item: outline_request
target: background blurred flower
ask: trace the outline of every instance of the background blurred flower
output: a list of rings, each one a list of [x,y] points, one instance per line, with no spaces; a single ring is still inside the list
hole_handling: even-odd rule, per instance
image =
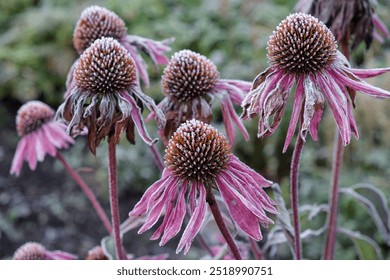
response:
[[[38,161],[43,161],[46,154],[48,154],[53,157],[56,156],[57,149],[65,149],[69,147],[69,145],[74,143],[74,141],[65,131],[67,127],[63,124],[54,120],[55,111],[41,101],[29,101],[22,106],[18,111],[16,119],[16,127],[18,134],[21,138],[19,142],[11,165],[10,174],[19,175],[24,161],[25,159],[27,161],[31,170],[35,170]]]
[[[38,243],[34,242],[27,242],[16,250],[13,257],[14,260],[72,260],[77,259],[77,256],[69,253],[57,250],[55,251],[48,251],[45,247]]]

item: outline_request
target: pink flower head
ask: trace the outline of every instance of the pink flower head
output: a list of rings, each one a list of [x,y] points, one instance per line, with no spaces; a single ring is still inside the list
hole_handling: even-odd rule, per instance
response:
[[[350,143],[351,134],[358,138],[358,131],[352,112],[355,100],[356,90],[371,96],[381,98],[390,98],[390,92],[370,85],[362,79],[376,76],[389,71],[390,68],[363,70],[351,68],[347,60],[337,49],[336,41],[330,30],[321,22],[311,15],[300,13],[295,13],[283,20],[268,41],[268,57],[270,61],[270,67],[256,77],[253,82],[252,88],[242,103],[243,111],[242,118],[247,119],[259,114],[258,137],[272,135],[279,125],[286,109],[287,100],[295,83],[296,87],[292,114],[283,151],[285,152],[294,134],[298,121],[300,122],[300,136],[304,141],[308,130],[314,140],[318,140],[317,132],[326,101],[330,108],[340,132],[344,146]]]
[[[66,128],[65,125],[54,120],[55,112],[47,105],[39,101],[29,101],[18,110],[16,120],[16,126],[18,134],[21,138],[19,142],[11,165],[10,174],[19,175],[24,161],[25,159],[27,161],[31,170],[35,170],[38,161],[43,161],[46,154],[48,154],[53,157],[57,154],[57,149],[65,149],[69,147],[69,144],[73,144],[74,140],[65,132]]]
[[[76,25],[73,36],[74,47],[80,55],[89,47],[91,46],[94,41],[103,37],[111,37],[119,41],[119,42],[131,55],[134,61],[137,73],[143,81],[146,86],[149,86],[149,77],[147,71],[147,65],[138,51],[141,51],[152,59],[155,69],[159,63],[160,64],[164,65],[168,63],[168,59],[164,54],[172,49],[168,46],[173,40],[173,38],[160,41],[156,41],[138,36],[132,35],[127,35],[127,29],[123,20],[115,13],[103,7],[95,6],[91,6],[83,10],[81,16]],[[73,66],[69,73],[67,81],[67,87],[70,88],[73,81],[73,71],[74,67]],[[65,93],[65,97],[70,94],[69,90]],[[137,82],[139,86],[139,82],[137,78]]]
[[[177,249],[177,253],[183,250],[187,253],[193,240],[199,231],[205,219],[207,209],[206,202],[207,194],[214,189],[220,193],[231,217],[239,229],[251,238],[258,240],[262,239],[259,223],[266,226],[273,221],[266,216],[265,211],[276,213],[273,201],[268,197],[263,188],[270,186],[271,182],[267,180],[243,163],[231,153],[229,143],[223,135],[210,125],[194,119],[182,124],[174,134],[167,146],[165,158],[165,167],[161,179],[156,182],[146,191],[141,199],[130,213],[130,217],[147,216],[145,221],[138,233],[142,233],[154,226],[165,210],[165,215],[160,225],[150,239],[157,239],[161,237],[160,246],[164,245],[180,231],[186,212],[189,212],[190,219],[183,233]]]
[[[200,120],[207,123],[211,123],[212,115],[211,102],[216,97],[221,100],[222,113],[227,135],[230,142],[233,143],[235,138],[234,122],[247,141],[249,136],[247,131],[241,122],[234,109],[233,104],[241,104],[245,93],[249,91],[251,84],[243,81],[220,79],[218,70],[214,63],[204,56],[189,50],[181,50],[173,55],[162,76],[162,87],[165,97],[158,106],[162,110],[165,115],[167,120],[166,125],[160,132],[160,136],[166,144],[169,138],[182,123],[193,118]],[[153,114],[147,118],[153,118]]]
[[[160,124],[164,126],[165,118],[155,104],[153,99],[141,92],[136,82],[136,74],[134,61],[126,49],[114,39],[104,37],[95,41],[81,56],[74,70],[74,81],[70,89],[70,93],[56,114],[68,124],[67,132],[73,136],[81,134],[87,129],[89,147],[92,153],[96,154],[96,148],[104,137],[114,137],[118,144],[123,131],[130,143],[135,144],[134,128],[136,127],[142,139],[149,145],[153,145],[157,139],[151,139],[146,130],[142,117],[142,111],[144,105],[155,113]]]
[[[13,257],[14,260],[74,260],[78,257],[69,253],[57,250],[55,251],[48,251],[45,247],[38,243],[34,242],[27,242],[16,250]]]
[[[301,0],[296,4],[295,11],[310,14],[324,23],[332,32],[335,36],[336,40],[340,42],[352,42],[351,48],[355,49],[360,43],[364,41],[368,49],[374,37],[381,43],[383,42],[383,36],[389,38],[389,32],[387,28],[380,20],[375,12],[376,4],[376,0],[330,0]]]

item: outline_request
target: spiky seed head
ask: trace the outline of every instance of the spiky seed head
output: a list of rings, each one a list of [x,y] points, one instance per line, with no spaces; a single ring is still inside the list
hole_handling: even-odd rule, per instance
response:
[[[101,246],[97,246],[88,251],[88,254],[86,258],[84,259],[89,260],[108,260],[108,259],[103,250]]]
[[[337,53],[337,43],[333,34],[323,23],[316,18],[310,15],[302,13],[296,13],[289,16],[279,24],[276,31],[274,31],[268,42],[268,57],[271,63],[289,72],[302,73],[311,73],[322,69],[333,62]]]
[[[164,94],[175,98],[180,102],[186,102],[198,96],[201,96],[209,93],[214,87],[219,77],[219,73],[215,64],[204,56],[189,50],[182,50],[174,54],[164,71],[162,78],[162,87]]]
[[[124,89],[127,89],[136,83],[136,73],[134,61],[126,49],[113,38],[104,38],[96,40],[81,56],[75,70],[74,77],[77,87],[90,93],[110,93],[117,92]]]
[[[52,120],[55,115],[55,111],[43,102],[33,100],[35,101],[30,101],[21,106],[17,113],[16,120],[16,128],[19,136],[21,137],[38,129],[44,124]]]
[[[105,8],[97,6],[91,6],[83,10],[81,16],[76,25],[73,36],[73,40],[74,46],[78,53],[81,54],[96,40],[103,37],[110,37],[114,38],[118,40],[122,38],[127,35],[127,29],[123,20],[115,13]]]
[[[41,244],[34,242],[28,242],[18,248],[14,254],[13,259],[16,260],[46,260],[47,258],[46,254],[46,250]]]
[[[228,163],[231,150],[229,143],[225,137],[210,125],[194,119],[182,124],[177,130],[169,141],[167,146],[165,158],[165,166],[176,175],[186,180],[193,180],[203,182],[209,181],[225,169]]]

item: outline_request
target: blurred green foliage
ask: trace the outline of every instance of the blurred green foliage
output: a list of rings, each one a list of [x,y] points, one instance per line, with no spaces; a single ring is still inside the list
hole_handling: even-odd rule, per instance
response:
[[[62,102],[65,89],[65,79],[71,65],[78,58],[72,42],[73,30],[82,10],[89,5],[102,5],[114,11],[126,22],[129,34],[134,34],[158,40],[170,37],[176,37],[171,53],[187,48],[208,56],[217,66],[223,78],[251,80],[267,67],[266,50],[268,38],[279,22],[291,12],[295,1],[279,0],[268,1],[260,0],[163,0],[114,0],[108,1],[26,0],[1,0],[0,5],[0,99],[20,103],[37,98],[56,108]],[[346,149],[340,186],[345,187],[361,182],[369,182],[381,187],[388,199],[390,198],[390,149],[389,134],[390,115],[389,104],[358,96],[356,114],[360,135],[360,141],[353,141]],[[286,117],[277,132],[273,136],[263,140],[256,139],[257,119],[245,123],[251,135],[251,140],[246,145],[241,137],[234,149],[241,159],[267,177],[281,184],[285,201],[289,201],[288,179],[291,149],[285,155],[281,153],[288,122]],[[326,111],[325,118],[320,127],[320,143],[315,143],[308,138],[301,166],[301,176],[300,197],[302,204],[327,203],[331,165],[331,156],[334,122]],[[140,192],[160,176],[144,144],[140,144],[137,149],[119,146],[119,165],[120,183]],[[351,230],[358,230],[375,239],[383,249],[385,259],[390,257],[389,248],[383,243],[366,211],[351,199],[341,198],[340,213],[340,224]],[[105,146],[98,153],[98,161],[86,156],[81,159],[71,155],[79,155],[84,146],[82,142],[66,155],[76,168],[95,161],[95,167],[104,171],[96,175],[96,181],[106,181],[105,168]],[[371,50],[365,52],[365,64],[371,67],[390,65],[390,54],[388,42],[381,48],[375,42]],[[350,239],[341,237],[336,247],[336,258],[359,258]],[[143,89],[159,102],[162,98],[160,87],[160,78],[162,71],[162,66],[157,73],[150,71],[152,80],[151,88]],[[323,236],[313,243],[306,243],[304,248],[310,258],[320,258]],[[318,220],[302,223],[303,228],[318,227],[325,221],[322,215]],[[389,85],[385,77],[373,80],[376,85],[389,89]],[[279,258],[289,258],[288,251],[280,251]],[[217,111],[214,119],[219,128],[220,115]],[[383,15],[386,23],[390,22],[389,15]],[[131,165],[140,158],[144,159],[136,165]],[[287,116],[292,111],[288,107]],[[148,127],[153,131],[153,124]]]

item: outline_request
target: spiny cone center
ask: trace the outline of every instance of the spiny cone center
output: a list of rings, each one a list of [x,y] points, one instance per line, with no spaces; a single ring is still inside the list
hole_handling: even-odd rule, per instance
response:
[[[171,60],[165,69],[162,78],[162,86],[164,94],[175,98],[180,102],[186,102],[198,96],[201,96],[209,93],[214,87],[219,77],[219,73],[214,63],[204,56],[189,50],[183,50],[176,53],[172,56]]]
[[[204,182],[209,181],[225,169],[229,159],[230,151],[230,146],[226,138],[214,128],[212,126],[197,120],[191,120],[181,125],[171,138],[167,146],[165,158],[165,166],[176,175],[186,180],[194,180],[200,182]]]
[[[55,114],[54,110],[47,105],[39,101],[29,101],[20,108],[17,113],[16,122],[16,126],[18,134],[21,137],[38,129],[42,127],[46,123],[54,119]]]
[[[285,70],[300,73],[312,73],[322,69],[334,61],[337,51],[337,44],[333,34],[323,23],[316,18],[310,15],[302,13],[296,13],[289,16],[281,22],[268,41],[268,57],[271,63]]]
[[[73,41],[75,49],[81,54],[96,40],[103,37],[111,37],[118,40],[122,38],[127,35],[127,30],[124,22],[118,15],[113,12],[102,7],[96,6],[92,6],[87,8],[83,11],[79,20],[77,23],[73,36]]]
[[[78,87],[90,93],[114,93],[131,87],[136,81],[136,72],[133,60],[128,52],[115,40],[111,38],[104,38],[96,40],[82,55],[76,67],[74,77]]]
[[[46,250],[41,244],[33,242],[28,242],[19,248],[15,253],[13,259],[16,260],[46,260]]]

